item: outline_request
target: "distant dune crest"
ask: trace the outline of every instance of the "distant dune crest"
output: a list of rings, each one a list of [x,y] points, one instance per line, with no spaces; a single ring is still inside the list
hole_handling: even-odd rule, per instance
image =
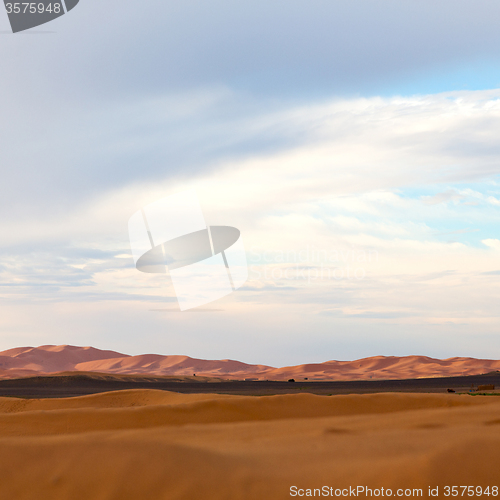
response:
[[[189,376],[195,375],[231,379],[284,380],[291,378],[298,380],[352,380],[375,379],[399,379],[450,376],[473,375],[500,370],[500,360],[495,360],[458,357],[443,360],[422,356],[391,357],[377,356],[351,361],[331,361],[278,368],[264,365],[253,365],[231,360],[203,360],[180,355],[167,355],[147,354],[132,356],[108,350],[100,350],[92,347],[62,346],[47,345],[38,347],[21,347],[0,352],[0,378],[12,378],[72,371],[96,372],[118,374],[142,374],[168,376]]]

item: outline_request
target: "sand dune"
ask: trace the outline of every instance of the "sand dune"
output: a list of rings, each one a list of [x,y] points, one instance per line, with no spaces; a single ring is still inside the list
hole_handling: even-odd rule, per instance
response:
[[[120,374],[142,374],[168,376],[192,376],[195,372],[198,376],[215,377],[226,379],[285,380],[290,378],[316,380],[404,379],[411,378],[471,375],[500,370],[500,360],[493,360],[455,357],[443,360],[420,356],[392,357],[377,356],[353,361],[329,361],[322,363],[276,368],[264,365],[252,365],[232,360],[205,360],[176,355],[167,356],[151,354],[131,356],[112,351],[106,351],[88,347],[64,346],[43,346],[18,348],[0,352],[0,378],[11,378],[68,371],[78,371]]]
[[[109,360],[105,359],[97,361],[89,361],[75,365],[76,370],[105,372],[110,373],[144,373],[160,375],[181,375],[186,376],[195,373],[205,376],[243,378],[250,372],[252,374],[265,372],[271,368],[261,365],[249,365],[237,361],[229,360],[212,361],[208,360],[195,359],[185,356],[138,355]]]
[[[2,372],[17,371],[32,373],[47,373],[65,371],[73,371],[79,363],[106,359],[109,361],[115,358],[123,357],[124,355],[113,351],[101,350],[90,347],[62,346],[42,346],[37,348],[29,347],[25,347],[12,349],[0,352],[0,368]]]
[[[0,397],[0,498],[50,500],[209,499],[290,499],[290,488],[345,488],[361,486],[387,489],[422,488],[427,496],[427,488],[451,485],[498,486],[500,479],[500,404],[495,397],[475,397],[463,395],[387,394],[336,396],[318,396],[307,394],[261,397],[209,395],[188,395],[146,390],[133,390],[57,400],[16,400]]]
[[[81,397],[55,400],[29,400],[13,401],[8,398],[0,398],[0,436],[16,435],[21,432],[25,435],[44,435],[68,432],[84,432],[100,430],[142,428],[171,425],[218,423],[271,420],[380,413],[444,407],[473,406],[488,403],[486,398],[463,398],[430,394],[374,394],[361,398],[357,395],[346,395],[330,397],[307,394],[258,397],[219,395],[184,395],[159,391],[132,390]]]
[[[267,373],[268,377],[285,378],[289,377],[315,379],[354,380],[370,378],[377,379],[404,379],[429,377],[472,375],[500,370],[500,361],[481,359],[458,357],[443,360],[422,356],[391,357],[376,356],[353,361],[330,361],[319,364],[309,364],[289,367],[272,370]]]

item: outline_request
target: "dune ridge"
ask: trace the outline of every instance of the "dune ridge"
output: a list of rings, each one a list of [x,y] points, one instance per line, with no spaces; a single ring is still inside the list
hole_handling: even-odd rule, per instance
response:
[[[64,346],[49,346],[15,348],[0,352],[0,378],[10,378],[75,371],[117,374],[143,374],[163,376],[200,376],[227,379],[284,380],[289,378],[315,380],[403,379],[416,378],[473,375],[500,370],[500,360],[478,359],[467,357],[456,357],[442,360],[423,356],[377,356],[351,361],[330,361],[277,368],[265,365],[254,365],[232,360],[203,360],[181,355],[169,355],[145,354],[132,356],[113,351],[96,349],[92,347]]]
[[[473,406],[488,404],[488,399],[430,394],[396,394],[392,393],[365,395],[342,395],[331,397],[308,394],[293,394],[257,397],[210,394],[195,394],[189,395],[153,390],[129,390],[87,396],[54,400],[28,400],[14,401],[10,398],[0,398],[0,436],[18,435],[20,431],[25,435],[41,435],[123,429],[198,424],[277,420],[389,413],[402,411]]]

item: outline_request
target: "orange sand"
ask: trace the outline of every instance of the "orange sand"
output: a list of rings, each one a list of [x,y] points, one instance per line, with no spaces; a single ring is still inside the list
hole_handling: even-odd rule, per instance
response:
[[[423,488],[426,499],[428,488],[447,485],[500,486],[500,400],[496,397],[424,394],[387,394],[321,396],[306,394],[270,396],[187,395],[151,390],[131,390],[75,398],[42,400],[0,399],[0,498],[17,500],[192,499],[290,499],[290,487],[307,488],[365,486],[372,488],[402,488]]]

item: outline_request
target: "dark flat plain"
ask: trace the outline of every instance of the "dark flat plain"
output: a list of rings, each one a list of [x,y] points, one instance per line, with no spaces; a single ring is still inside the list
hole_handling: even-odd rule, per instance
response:
[[[213,393],[243,395],[256,395],[287,394],[304,392],[325,395],[397,392],[444,393],[450,388],[457,392],[468,392],[472,386],[491,384],[500,389],[500,372],[470,376],[389,380],[325,381],[299,381],[294,382],[278,381],[239,381],[197,377],[165,377],[134,375],[115,375],[91,373],[87,372],[0,380],[0,396],[27,398],[51,398],[80,396],[112,391],[135,389],[151,389],[164,390],[182,393]]]

